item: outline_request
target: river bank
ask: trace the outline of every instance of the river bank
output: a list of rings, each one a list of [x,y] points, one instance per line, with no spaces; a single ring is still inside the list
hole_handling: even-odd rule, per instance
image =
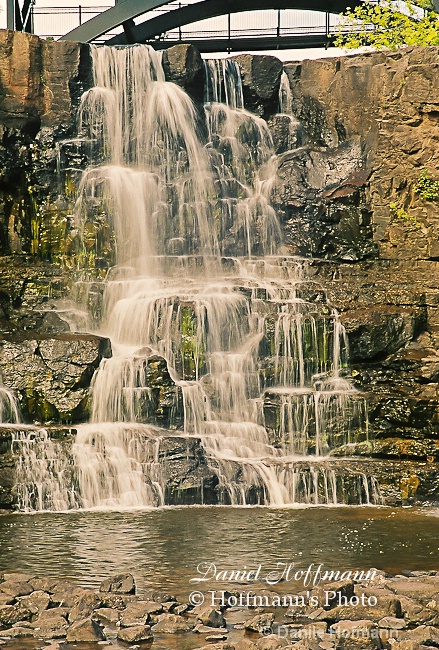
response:
[[[238,582],[232,579],[227,589],[216,589],[212,582],[207,589],[194,590],[183,600],[163,591],[149,590],[137,596],[134,575],[121,574],[103,581],[98,590],[87,589],[65,579],[42,577],[19,573],[4,573],[0,582],[0,642],[4,648],[44,648],[52,650],[73,647],[79,642],[84,649],[98,645],[138,648],[147,644],[155,648],[210,648],[216,650],[269,650],[283,647],[304,650],[327,649],[360,649],[391,648],[395,650],[415,650],[439,646],[439,571],[405,571],[400,575],[392,576],[376,569],[354,575],[333,573],[331,577],[344,579],[319,582],[318,572],[304,573],[286,596],[278,586],[287,579],[285,574],[271,572],[265,579],[265,585],[258,581]]]

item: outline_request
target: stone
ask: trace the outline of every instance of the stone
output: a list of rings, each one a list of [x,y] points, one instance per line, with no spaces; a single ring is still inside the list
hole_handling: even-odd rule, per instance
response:
[[[400,638],[403,641],[413,641],[421,645],[439,647],[439,629],[436,627],[423,625],[411,630],[405,631],[401,633]]]
[[[19,598],[19,601],[23,606],[28,607],[33,610],[35,609],[39,613],[45,610],[49,607],[50,601],[51,600],[49,594],[43,591],[37,591],[34,591],[29,595]]]
[[[83,642],[97,642],[102,640],[106,640],[102,627],[97,622],[91,618],[88,618],[76,621],[69,627],[66,639],[68,643]]]
[[[281,77],[283,69],[282,63],[276,57],[264,55],[241,54],[232,58],[238,63],[241,73],[245,106],[250,110],[261,116],[264,116],[276,113],[278,108],[278,95]]]
[[[99,608],[95,610],[95,616],[100,620],[107,621],[114,624],[119,622],[120,615],[120,611],[110,608],[106,607],[104,608]]]
[[[259,650],[278,650],[276,649],[289,646],[289,642],[286,638],[282,638],[277,635],[273,634],[274,635],[269,635],[261,639],[257,639],[256,646]]]
[[[410,626],[417,625],[432,625],[439,626],[439,612],[436,611],[428,607],[424,607],[418,602],[407,596],[399,596],[399,601],[400,601],[405,622]]]
[[[204,70],[203,61],[199,52],[193,45],[187,44],[179,44],[165,50],[163,57],[163,67],[165,72],[166,80],[174,83],[182,87],[191,96],[197,101],[203,102],[204,96]]]
[[[2,582],[23,583],[27,583],[33,580],[36,577],[31,574],[17,572],[15,573],[10,573],[6,572],[2,574],[2,579],[0,582],[0,586]]]
[[[48,592],[46,593],[53,594],[56,590],[56,588],[59,581],[55,580],[55,579],[43,577],[44,578],[36,577],[37,578],[32,578],[29,582],[34,590],[37,591]]]
[[[42,611],[33,623],[33,628],[37,636],[46,639],[57,639],[66,637],[68,626],[67,620],[68,612],[68,608],[54,608]]]
[[[187,632],[191,630],[194,626],[189,623],[186,619],[180,616],[173,614],[166,613],[158,615],[157,622],[151,629],[155,633],[175,634],[178,633]]]
[[[131,594],[125,594],[125,595],[114,593],[108,593],[100,592],[101,599],[103,607],[123,610],[131,601],[132,603],[135,599],[135,596]]]
[[[112,355],[109,340],[95,335],[65,333],[56,335],[51,338],[27,339],[19,342],[7,341],[0,341],[0,371],[5,379],[5,385],[19,395],[22,411],[27,417],[44,423],[54,420],[58,422],[76,422],[85,420],[88,415],[88,390],[91,379],[102,358]]]
[[[141,601],[135,601],[131,603],[128,603],[126,609],[121,612],[120,617],[120,623],[121,627],[128,627],[141,625],[145,625],[149,622],[151,606],[150,603]]]
[[[439,591],[439,579],[435,577],[427,577],[423,579],[404,579],[394,578],[387,581],[386,587],[398,595],[404,595],[410,598],[418,600],[422,604],[426,605],[432,598],[438,595]]]
[[[69,616],[69,622],[72,623],[90,617],[95,610],[100,607],[101,603],[101,599],[97,594],[90,591],[83,594],[77,601],[70,611]]]
[[[59,582],[50,597],[51,607],[68,608],[73,608],[84,594],[85,593],[83,589],[71,583],[67,583]]]
[[[128,628],[120,629],[117,634],[118,639],[127,643],[144,642],[149,642],[153,641],[153,635],[149,626],[143,626],[141,625]]]
[[[0,590],[4,593],[13,597],[16,598],[20,596],[25,596],[31,594],[33,590],[31,586],[28,582],[17,582],[11,579],[0,583]]]
[[[377,305],[373,307],[363,308],[349,310],[342,315],[342,322],[345,327],[349,337],[350,353],[352,361],[373,359],[383,354],[389,355],[406,345],[413,338],[415,333],[420,327],[424,316],[421,309],[402,307],[390,307],[383,305]]]
[[[389,617],[385,617],[378,621],[378,627],[380,628],[394,630],[401,630],[407,628],[407,624],[405,620],[400,618],[391,617],[387,616]]]
[[[381,641],[376,626],[372,621],[366,620],[359,620],[355,621],[347,620],[343,620],[338,623],[331,626],[330,631],[336,636],[336,650],[373,650],[377,648],[382,648]]]
[[[109,578],[101,583],[100,591],[104,593],[129,594],[135,594],[136,589],[134,577],[130,574],[122,574]]]
[[[2,636],[14,638],[19,638],[34,637],[34,631],[30,628],[18,626],[9,629],[3,630],[0,633]]]
[[[12,626],[16,623],[28,620],[30,620],[36,611],[35,609],[31,609],[28,607],[19,603],[12,605],[0,605],[0,625],[5,626]]]
[[[225,621],[223,616],[221,612],[213,607],[202,605],[196,607],[192,610],[191,615],[195,615],[198,621],[200,621],[203,625],[208,626],[214,628],[218,628],[225,627]]]
[[[383,596],[377,599],[376,605],[364,606],[360,604],[349,606],[337,606],[327,611],[321,618],[329,621],[339,621],[348,620],[355,621],[368,619],[376,622],[387,616],[398,618],[402,618],[402,610],[400,601],[395,597],[387,596]]]
[[[271,629],[274,619],[274,615],[270,613],[260,614],[245,622],[245,630],[266,634]]]

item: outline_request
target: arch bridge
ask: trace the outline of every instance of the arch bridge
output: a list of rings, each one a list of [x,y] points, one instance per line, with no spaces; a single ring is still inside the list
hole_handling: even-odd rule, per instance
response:
[[[173,0],[123,0],[63,36],[61,40],[70,40],[88,43],[95,41],[117,28],[122,27],[124,31],[104,41],[109,45],[121,45],[137,43],[150,43],[157,49],[162,49],[181,42],[192,43],[202,52],[283,49],[310,47],[327,47],[333,40],[330,28],[330,15],[344,12],[349,7],[353,7],[363,4],[361,0],[204,0],[166,11],[166,5],[170,5]],[[267,29],[253,30],[248,34],[231,32],[231,14],[243,12],[251,12],[259,10],[278,10],[278,26],[274,33],[267,35]],[[317,30],[311,28],[307,31],[286,33],[280,26],[280,13],[285,9],[308,10],[325,13],[325,26]],[[228,22],[227,33],[221,37],[201,34],[192,34],[191,38],[182,38],[181,28],[202,20],[227,16]],[[177,38],[164,37],[167,33],[179,29]],[[150,13],[162,7],[164,11],[159,16]],[[135,25],[134,19],[145,16],[145,21]]]

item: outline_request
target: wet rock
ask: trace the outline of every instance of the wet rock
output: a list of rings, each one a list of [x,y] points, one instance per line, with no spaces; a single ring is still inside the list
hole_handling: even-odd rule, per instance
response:
[[[108,339],[93,335],[77,334],[58,334],[53,338],[26,339],[21,341],[0,341],[0,369],[6,386],[15,392],[19,397],[22,410],[27,417],[41,422],[58,421],[78,422],[87,418],[89,411],[89,388],[92,377],[102,358],[111,354],[111,348]]]
[[[136,589],[134,577],[130,574],[121,574],[111,578],[109,578],[101,583],[100,591],[104,593],[129,594],[135,594]]]
[[[405,345],[414,338],[416,334],[421,328],[425,316],[421,309],[397,307],[391,307],[380,305],[365,309],[356,309],[345,312],[342,316],[342,321],[348,333],[351,357],[352,361],[372,359],[384,354],[389,355]]]
[[[343,620],[336,624],[331,626],[331,630],[336,636],[336,650],[373,650],[377,648],[382,648],[381,641],[374,623],[369,620],[359,620],[355,621],[347,620]]]
[[[402,641],[413,641],[422,645],[429,646],[439,647],[439,630],[437,627],[429,626],[422,625],[413,630],[405,631],[401,633],[400,637]]]
[[[13,627],[13,628],[2,630],[0,634],[5,637],[16,638],[20,638],[33,637],[34,633],[33,629],[25,627]]]
[[[57,639],[66,637],[68,626],[67,620],[68,612],[68,608],[52,608],[54,609],[43,610],[33,623],[33,627],[36,634],[39,637],[46,639]]]
[[[278,94],[283,66],[279,59],[272,56],[260,55],[242,54],[232,58],[238,63],[241,73],[245,107],[259,115],[264,116],[276,113],[278,109]]]
[[[21,596],[25,596],[31,594],[33,590],[28,582],[17,582],[14,580],[10,579],[0,583],[0,590],[4,593],[15,598]]]
[[[156,609],[148,602],[138,601],[136,602],[128,603],[126,609],[121,612],[120,617],[120,621],[121,627],[128,627],[141,625],[145,625],[149,621],[151,610]]]
[[[87,618],[82,620],[77,621],[70,626],[68,630],[66,639],[68,643],[83,642],[96,642],[107,639],[106,638],[100,625],[96,621],[91,618]]]
[[[152,626],[152,632],[157,633],[174,634],[179,633],[186,632],[190,631],[193,627],[186,619],[180,616],[173,614],[165,613],[158,616],[158,622]]]
[[[275,148],[277,154],[296,149],[302,145],[303,137],[303,129],[301,124],[297,119],[292,116],[283,114],[276,114],[269,119],[268,122],[273,139]]]
[[[33,610],[34,609],[39,613],[45,610],[49,607],[50,602],[50,598],[49,594],[43,591],[33,591],[30,595],[22,597],[18,600],[26,607]]]
[[[39,591],[46,592],[50,594],[54,594],[60,581],[52,578],[41,577],[35,577],[28,581],[29,583],[35,591]]]
[[[102,592],[100,593],[102,605],[107,608],[123,609],[131,602],[135,601],[135,596],[130,594],[125,594],[125,595],[114,593],[106,593]]]
[[[114,624],[119,622],[120,616],[120,611],[107,607],[102,608],[95,609],[95,616],[100,620],[107,621]]]
[[[66,608],[73,608],[84,594],[84,589],[68,582],[61,581],[57,583],[53,593],[50,595],[51,607]]]
[[[270,631],[274,620],[274,615],[270,613],[256,615],[256,616],[245,622],[245,629],[249,631],[257,632],[265,634]]]
[[[84,595],[80,596],[76,603],[70,611],[69,616],[69,622],[73,623],[77,621],[80,621],[91,616],[94,611],[101,605],[101,601],[100,597],[96,594],[92,592],[86,592]]]
[[[144,642],[149,642],[153,640],[153,635],[150,627],[146,625],[147,626],[136,626],[119,630],[117,634],[118,639],[127,643]]]
[[[364,606],[360,604],[349,606],[338,606],[327,611],[321,618],[330,621],[342,621],[346,619],[354,621],[369,619],[371,621],[377,621],[388,616],[398,618],[402,618],[402,610],[400,601],[396,598],[385,596],[381,596],[375,605],[368,606]]]
[[[31,574],[21,573],[20,572],[12,573],[6,572],[2,574],[2,580],[0,581],[0,585],[5,582],[20,583],[24,583],[31,582],[36,577]]]
[[[194,608],[190,613],[191,616],[195,615],[198,621],[200,621],[203,625],[214,628],[220,628],[225,627],[225,621],[223,616],[221,612],[213,607],[201,605]]]
[[[20,603],[12,605],[0,605],[0,625],[5,626],[12,626],[19,622],[30,620],[36,612],[35,608],[30,608]]]
[[[204,88],[204,71],[203,62],[200,53],[193,45],[185,44],[179,44],[165,50],[163,57],[163,67],[165,72],[166,80],[175,83],[185,89],[187,93],[197,101],[203,102]]]
[[[380,628],[392,630],[399,630],[406,629],[407,625],[406,621],[404,619],[393,617],[385,617],[378,621],[378,627]]]

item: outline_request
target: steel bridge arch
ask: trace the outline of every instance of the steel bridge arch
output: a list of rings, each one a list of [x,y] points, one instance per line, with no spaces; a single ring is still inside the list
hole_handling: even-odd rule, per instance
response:
[[[249,11],[267,9],[288,9],[309,10],[330,13],[343,13],[348,7],[352,8],[361,4],[363,0],[226,0],[206,0],[178,9],[170,11],[160,16],[152,18],[136,26],[133,19],[170,3],[173,0],[125,0],[120,3],[79,26],[63,36],[60,40],[70,40],[87,43],[92,42],[113,29],[120,26],[124,26],[124,33],[109,40],[109,44],[124,44],[138,42],[144,42],[171,29],[189,24],[202,19],[211,18],[243,11]]]

